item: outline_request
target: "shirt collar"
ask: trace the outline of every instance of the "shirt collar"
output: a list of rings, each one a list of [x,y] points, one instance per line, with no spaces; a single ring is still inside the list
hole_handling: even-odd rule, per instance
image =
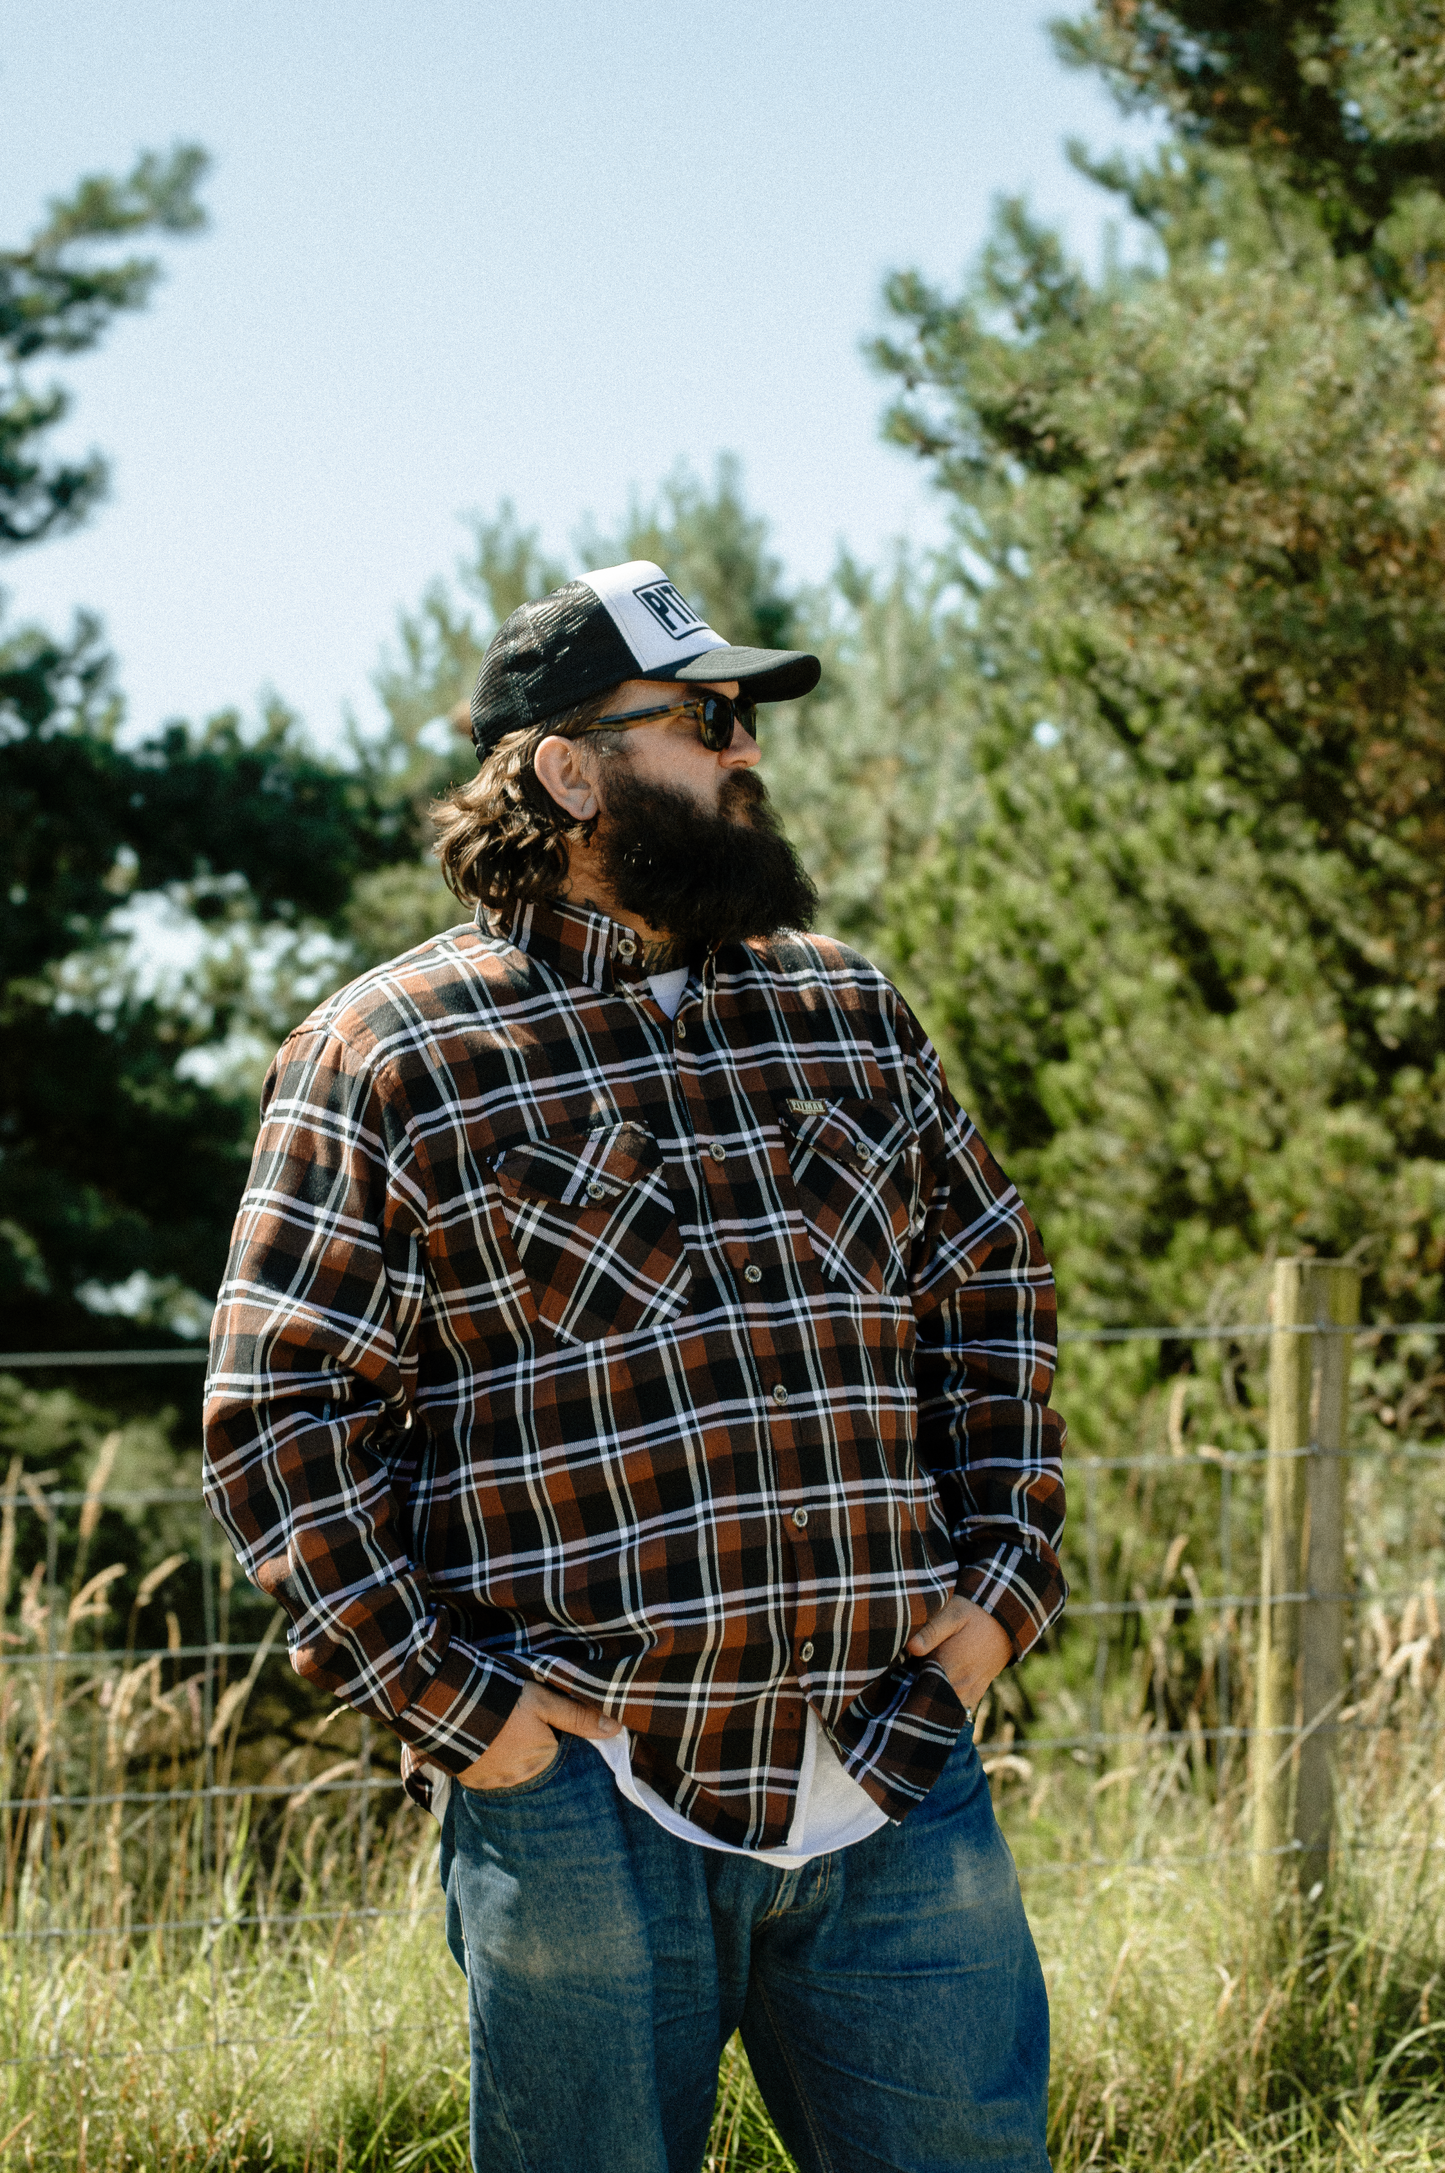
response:
[[[605,994],[620,986],[646,986],[643,941],[632,929],[603,915],[559,900],[523,902],[511,908],[478,907],[477,924],[481,932],[516,947],[569,980]]]

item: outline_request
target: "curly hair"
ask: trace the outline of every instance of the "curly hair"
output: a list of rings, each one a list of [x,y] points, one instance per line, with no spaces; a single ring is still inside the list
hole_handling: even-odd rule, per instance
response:
[[[446,884],[461,901],[499,907],[554,896],[567,874],[569,841],[590,842],[598,818],[576,823],[552,798],[535,774],[534,755],[546,737],[576,738],[595,724],[614,694],[611,690],[502,738],[481,763],[477,777],[445,794],[430,811],[438,839],[434,847]],[[598,753],[612,753],[623,743],[625,734],[593,733]]]

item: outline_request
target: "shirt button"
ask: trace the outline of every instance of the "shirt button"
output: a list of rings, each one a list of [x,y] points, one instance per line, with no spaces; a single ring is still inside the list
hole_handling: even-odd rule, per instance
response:
[[[619,957],[626,961],[630,961],[635,955],[637,946],[634,940],[630,938],[622,938],[617,945],[617,952]]]
[[[805,1663],[811,1661],[814,1653],[814,1644],[810,1641],[804,1643],[800,1652],[800,1658]]]
[[[796,1528],[802,1529],[807,1526],[809,1519],[809,1512],[803,1508],[797,1508],[792,1514],[792,1522]]]
[[[676,1022],[676,1038],[683,1041],[686,1037],[686,1027],[684,1021],[680,1020]]]
[[[786,1405],[789,1400],[789,1393],[785,1385],[778,1383],[772,1392],[774,1402],[780,1406]]]
[[[709,1153],[714,1160],[720,1163],[726,1159],[727,1150],[722,1142],[716,1140],[710,1144]]]
[[[591,1200],[602,1200],[606,1195],[604,1185],[592,1180],[586,1187],[587,1195]]]
[[[743,1270],[744,1279],[747,1283],[755,1285],[762,1280],[762,1269],[755,1264],[749,1263]]]

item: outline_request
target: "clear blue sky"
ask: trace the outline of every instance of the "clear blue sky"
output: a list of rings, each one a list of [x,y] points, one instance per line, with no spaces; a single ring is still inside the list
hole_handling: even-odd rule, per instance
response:
[[[98,355],[59,372],[79,395],[66,441],[112,457],[114,494],[88,530],[0,565],[11,613],[63,625],[76,603],[99,609],[121,660],[133,732],[280,690],[323,742],[335,736],[344,700],[374,716],[369,679],[396,613],[465,546],[461,516],[509,496],[559,553],[587,515],[607,525],[683,457],[705,472],[730,448],[795,577],[821,577],[841,542],[871,558],[896,534],[935,535],[940,515],[907,459],[877,441],[884,389],[860,356],[888,269],[908,263],[952,282],[979,246],[996,195],[1021,189],[1092,260],[1111,206],[1066,166],[1063,139],[1139,143],[1094,83],[1058,68],[1035,0],[715,0],[704,9],[651,0],[508,0],[49,0],[11,11],[0,68],[0,199],[8,242],[83,171],[125,169],[139,148],[197,139],[214,153],[209,233],[166,250],[169,274],[149,314],[120,323]]]

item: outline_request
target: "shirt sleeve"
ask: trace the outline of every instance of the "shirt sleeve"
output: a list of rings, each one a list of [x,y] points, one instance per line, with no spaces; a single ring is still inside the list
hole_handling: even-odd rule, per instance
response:
[[[205,1418],[204,1494],[249,1577],[286,1607],[291,1661],[298,1674],[380,1722],[447,1772],[459,1773],[486,1751],[528,1677],[515,1655],[485,1651],[455,1633],[451,1612],[409,1556],[400,1508],[419,1448],[410,1420],[415,1378],[415,1341],[427,1266],[427,1200],[414,1177],[405,1117],[386,1079],[332,1032],[303,1030],[282,1047],[263,1089],[261,1130],[235,1230],[212,1335]]]
[[[956,1591],[995,1615],[1021,1658],[1061,1613],[1067,1590],[1057,1552],[1064,1524],[1063,1419],[1049,1406],[1057,1344],[1055,1283],[1037,1231],[1024,1203],[950,1093],[935,1051],[904,1006],[905,1058],[922,1159],[922,1212],[911,1259],[911,1288],[917,1324],[918,1454],[934,1478],[961,1566]]]

